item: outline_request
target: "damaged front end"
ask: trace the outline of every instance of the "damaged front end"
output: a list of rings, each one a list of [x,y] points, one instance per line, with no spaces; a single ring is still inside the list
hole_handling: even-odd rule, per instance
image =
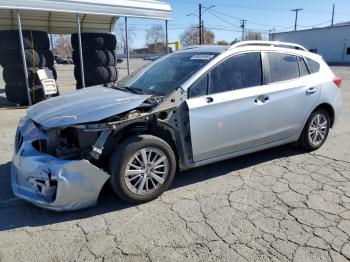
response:
[[[85,159],[75,160],[67,160],[58,158],[44,152],[44,145],[43,141],[49,141],[47,134],[41,131],[30,118],[25,118],[21,120],[16,136],[15,143],[15,151],[12,164],[11,174],[13,191],[15,195],[21,198],[41,207],[57,211],[74,210],[81,209],[90,206],[95,205],[102,187],[109,177],[108,174]],[[43,148],[35,148],[40,145]]]
[[[116,150],[124,150],[118,146],[122,140],[139,132],[150,132],[162,138],[175,147],[179,154],[179,163],[180,169],[185,169],[191,159],[190,142],[187,114],[183,112],[179,106],[185,99],[182,92],[177,91],[166,97],[131,94],[111,89],[100,89],[104,98],[98,97],[91,99],[91,89],[81,93],[79,103],[74,108],[78,113],[73,114],[74,102],[77,93],[61,97],[61,100],[52,99],[51,105],[45,101],[32,107],[28,111],[28,116],[22,119],[17,130],[12,168],[12,186],[15,195],[36,205],[49,209],[59,211],[82,209],[96,204],[100,192],[104,184],[109,178],[109,174],[105,171],[111,154]],[[89,100],[95,104],[92,109]],[[184,155],[188,159],[183,159]]]

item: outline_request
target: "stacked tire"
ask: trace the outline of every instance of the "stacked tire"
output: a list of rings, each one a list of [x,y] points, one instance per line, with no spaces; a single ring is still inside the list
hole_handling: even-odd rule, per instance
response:
[[[118,78],[118,72],[116,68],[116,57],[115,53],[116,45],[116,38],[114,35],[105,33],[82,33],[81,36],[84,69],[85,85],[87,87],[91,86],[116,82]],[[72,34],[71,40],[73,51],[72,57],[75,66],[74,71],[74,75],[77,82],[76,88],[81,90],[82,86],[79,47],[78,34]]]
[[[7,30],[5,31],[0,31],[0,64],[3,68],[3,78],[5,82],[5,92],[8,101],[24,105],[28,104],[28,98],[21,49],[18,30]],[[23,30],[23,39],[25,51],[25,55],[28,72],[28,78],[32,103],[35,103],[43,100],[44,96],[41,87],[40,81],[36,75],[36,71],[41,68],[48,67],[53,73],[56,80],[57,78],[57,74],[54,65],[54,60],[52,52],[50,50],[50,46],[48,34],[46,32]]]

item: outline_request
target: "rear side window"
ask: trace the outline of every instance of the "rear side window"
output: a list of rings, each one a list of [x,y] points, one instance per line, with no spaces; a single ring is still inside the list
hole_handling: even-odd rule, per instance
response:
[[[286,54],[278,53],[267,53],[267,57],[269,65],[270,71],[270,83],[285,81],[297,78],[299,77],[299,68],[297,58],[296,56]]]
[[[309,71],[306,64],[304,59],[302,57],[298,57],[299,67],[300,77],[302,77],[306,75],[309,75]]]
[[[311,73],[315,73],[319,72],[320,68],[320,64],[311,59],[307,58],[306,59],[309,66],[309,69]]]
[[[257,53],[249,53],[237,55],[230,58],[226,60],[219,65],[211,71],[210,76],[210,93],[217,93],[239,89],[251,87],[256,86],[260,86],[262,83],[262,78],[261,57],[260,53],[256,52]]]

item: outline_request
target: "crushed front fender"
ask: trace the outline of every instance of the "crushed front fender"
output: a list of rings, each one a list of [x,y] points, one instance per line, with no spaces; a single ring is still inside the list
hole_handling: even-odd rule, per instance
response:
[[[24,119],[20,125],[17,132],[15,144],[15,151],[12,163],[11,173],[12,187],[14,194],[18,197],[44,208],[57,211],[64,211],[82,209],[96,204],[101,190],[103,186],[110,176],[106,173],[86,160],[62,160],[36,150],[31,144],[37,139],[43,139],[46,135],[36,128],[31,119]]]

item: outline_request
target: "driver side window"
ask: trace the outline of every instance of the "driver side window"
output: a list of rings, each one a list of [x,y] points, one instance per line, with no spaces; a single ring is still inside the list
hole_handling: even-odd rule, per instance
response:
[[[210,94],[218,93],[240,89],[262,85],[262,71],[261,56],[260,52],[254,52],[252,53],[247,53],[236,55],[224,61],[211,71],[210,76]]]
[[[208,74],[205,74],[207,75],[203,76],[193,84],[189,90],[190,90],[189,95],[190,98],[193,98],[207,95],[208,91]]]

